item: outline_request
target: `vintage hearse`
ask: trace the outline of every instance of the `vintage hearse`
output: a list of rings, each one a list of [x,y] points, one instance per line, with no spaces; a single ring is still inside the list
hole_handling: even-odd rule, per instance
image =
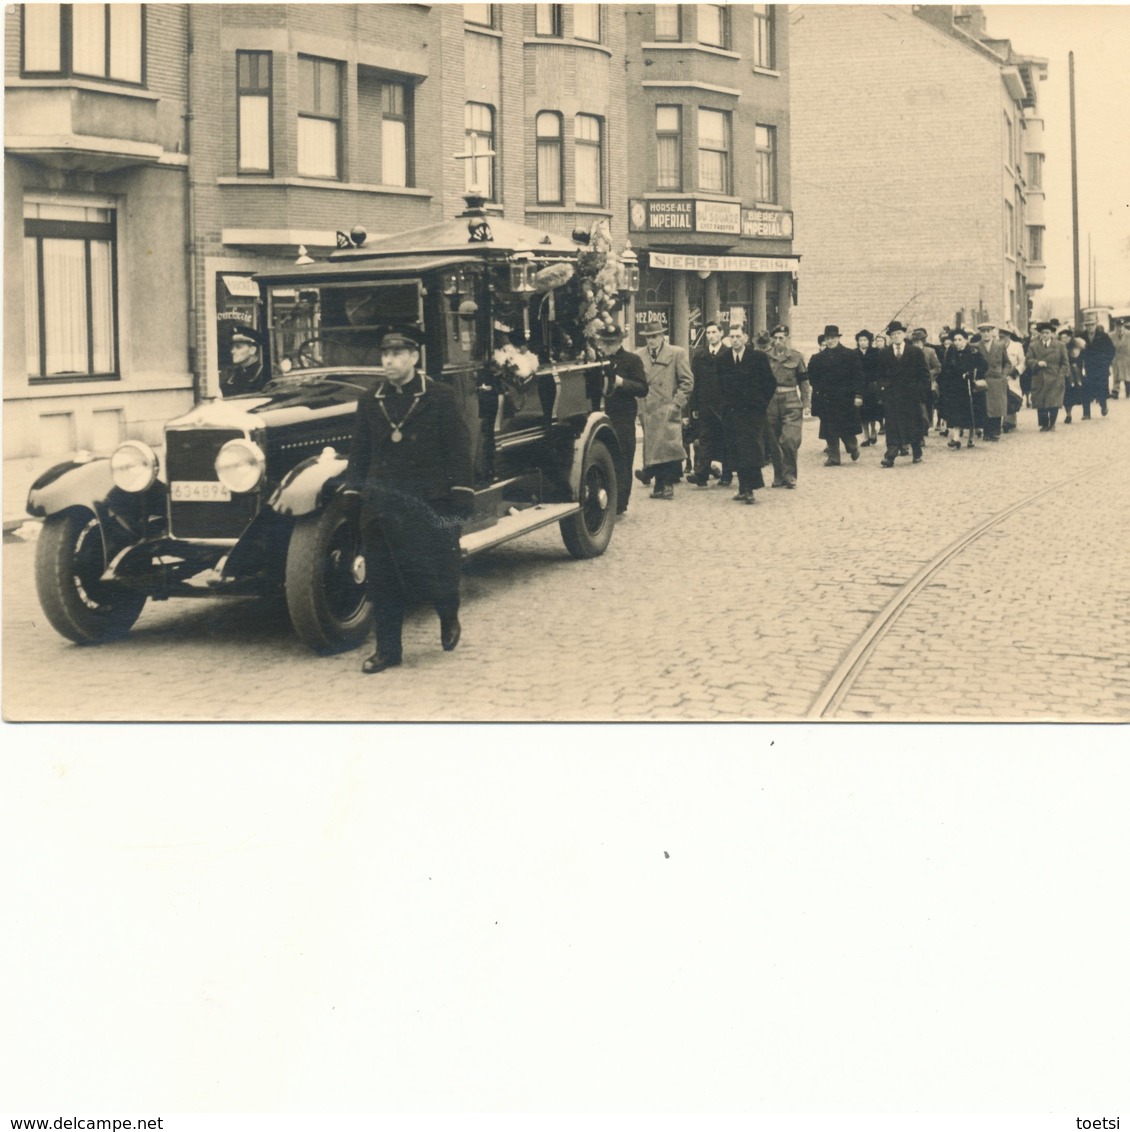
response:
[[[28,512],[45,520],[37,548],[36,579],[40,603],[53,628],[75,643],[95,644],[127,634],[149,598],[283,593],[294,629],[312,649],[328,652],[356,646],[368,635],[369,613],[359,532],[336,494],[345,468],[357,398],[381,379],[379,340],[389,325],[414,325],[423,338],[422,367],[457,392],[475,444],[476,500],[474,517],[462,528],[465,557],[557,522],[567,551],[577,559],[598,556],[609,543],[615,521],[618,442],[601,405],[610,374],[585,343],[595,317],[608,319],[639,281],[630,250],[623,261],[571,239],[489,217],[473,197],[454,221],[370,242],[358,227],[329,258],[259,275],[265,383],[258,390],[200,404],[165,426],[163,460],[145,443],[127,440],[109,457],[61,463],[37,479],[29,492]],[[613,262],[618,286],[606,287]]]

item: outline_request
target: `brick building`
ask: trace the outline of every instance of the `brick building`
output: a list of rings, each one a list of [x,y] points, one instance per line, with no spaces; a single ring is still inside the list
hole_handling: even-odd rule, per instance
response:
[[[5,455],[29,457],[83,449],[106,452],[126,434],[157,441],[162,422],[200,397],[216,397],[233,327],[258,320],[253,273],[329,253],[340,233],[360,226],[373,238],[451,218],[474,179],[497,215],[562,234],[607,218],[618,246],[628,236],[629,198],[642,217],[633,234],[652,307],[667,312],[675,341],[687,341],[693,312],[739,309],[759,329],[788,309],[792,279],[786,27],[772,6],[537,4],[300,4],[36,5],[8,8],[6,19]],[[653,230],[649,217],[662,215],[688,227]],[[721,268],[678,256],[728,256]],[[473,143],[477,158],[457,161]]]
[[[631,242],[641,251],[642,276],[636,319],[659,313],[676,343],[687,344],[707,318],[738,319],[755,332],[788,318],[799,259],[792,254],[788,23],[785,6],[690,4],[627,7],[630,142],[628,218]]]
[[[987,318],[1027,325],[1032,292],[1043,285],[1043,124],[1038,112],[1037,84],[1046,77],[1046,60],[1018,55],[1007,40],[988,36],[980,7],[801,5],[790,10],[791,42],[804,74],[792,87],[793,197],[805,274],[793,320],[794,338],[812,347],[825,322],[835,322],[850,336],[863,326],[875,331],[892,318],[936,332],[960,311],[967,326]]]

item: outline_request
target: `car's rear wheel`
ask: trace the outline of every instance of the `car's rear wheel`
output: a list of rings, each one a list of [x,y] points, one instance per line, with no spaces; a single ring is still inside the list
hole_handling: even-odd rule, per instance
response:
[[[560,530],[567,550],[574,558],[583,559],[601,555],[608,545],[614,524],[617,490],[615,462],[606,445],[601,440],[593,440],[585,453],[579,492],[580,512],[560,521]]]
[[[287,552],[285,585],[287,606],[292,623],[299,638],[315,651],[326,653],[353,648],[364,642],[370,630],[371,606],[366,594],[364,560],[358,523],[336,502],[323,511],[296,519]]]
[[[145,606],[146,596],[101,580],[106,564],[101,527],[95,515],[88,510],[76,508],[50,517],[45,521],[37,543],[35,571],[37,592],[42,609],[53,628],[64,637],[78,644],[95,644],[119,638],[127,634]]]

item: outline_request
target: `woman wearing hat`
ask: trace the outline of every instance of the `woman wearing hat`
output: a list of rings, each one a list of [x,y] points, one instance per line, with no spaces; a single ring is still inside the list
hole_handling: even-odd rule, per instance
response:
[[[961,326],[952,331],[952,345],[946,356],[939,379],[940,410],[945,418],[948,430],[959,429],[958,436],[950,436],[947,447],[958,451],[962,446],[960,437],[969,430],[968,445],[973,446],[973,430],[985,427],[985,393],[983,388],[977,388],[977,382],[982,382],[988,366],[984,356],[970,344],[970,332]]]
[[[1059,410],[1063,403],[1065,382],[1070,371],[1070,365],[1065,345],[1054,337],[1054,325],[1050,322],[1040,322],[1037,326],[1038,336],[1030,345],[1025,361],[1025,371],[1031,375],[1031,400],[1037,410],[1041,432],[1054,430]]]
[[[880,388],[879,351],[874,348],[874,336],[868,329],[861,329],[856,336],[856,343],[860,356],[864,382],[863,401],[860,414],[865,436],[860,446],[872,446],[877,443],[878,429],[883,420],[883,411]]]
[[[1083,405],[1083,372],[1082,353],[1086,343],[1083,338],[1073,338],[1067,344],[1069,367],[1064,390],[1064,424],[1072,424],[1072,408]]]

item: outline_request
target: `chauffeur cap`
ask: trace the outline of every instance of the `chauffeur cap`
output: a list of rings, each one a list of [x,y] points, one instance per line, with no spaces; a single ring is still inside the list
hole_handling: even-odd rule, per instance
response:
[[[418,350],[421,345],[415,331],[409,328],[394,328],[385,333],[380,342],[380,350],[402,349]]]

